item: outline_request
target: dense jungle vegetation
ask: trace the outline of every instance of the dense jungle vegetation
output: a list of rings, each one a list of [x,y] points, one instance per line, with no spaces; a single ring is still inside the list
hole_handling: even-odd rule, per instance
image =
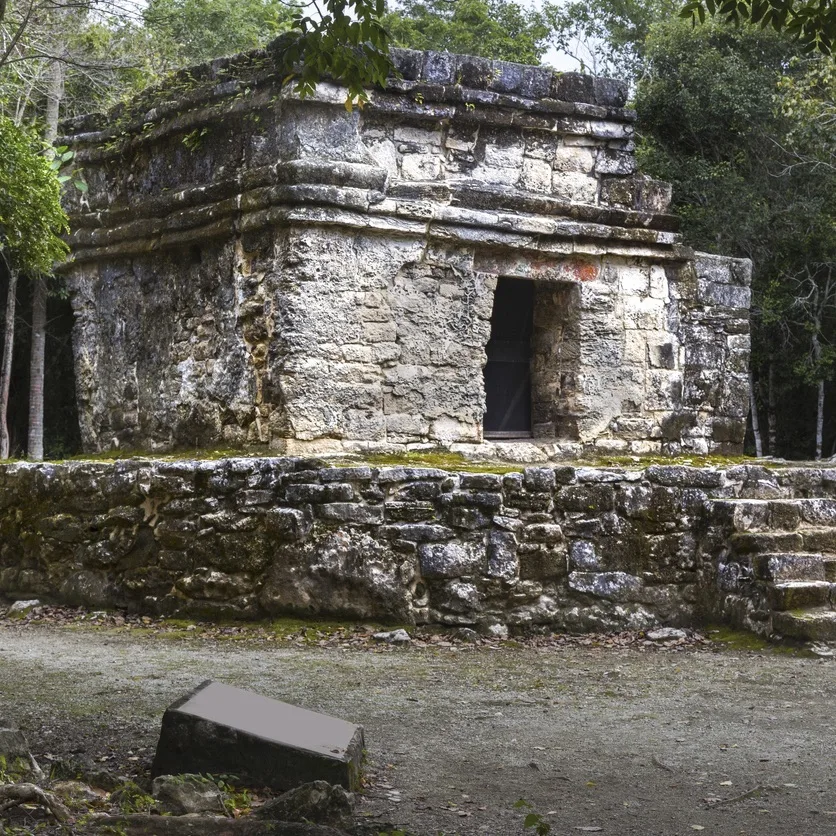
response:
[[[829,457],[836,452],[836,187],[836,63],[830,53],[835,14],[829,2],[804,5],[780,0],[718,4],[705,0],[601,0],[547,3],[539,10],[507,0],[395,0],[385,9],[382,0],[326,0],[318,6],[293,6],[279,0],[150,0],[145,5],[121,0],[0,0],[0,293],[5,301],[4,358],[0,368],[0,454],[61,455],[77,447],[68,330],[72,319],[59,284],[48,279],[49,265],[64,254],[60,238],[67,222],[58,204],[59,189],[87,189],[67,149],[51,150],[62,118],[107,108],[159,80],[175,68],[258,46],[284,33],[286,60],[303,92],[325,70],[343,77],[354,99],[362,99],[362,86],[386,76],[386,44],[454,51],[537,64],[553,49],[573,58],[582,71],[629,77],[639,120],[638,154],[645,173],[672,182],[686,242],[701,250],[751,258],[754,263],[752,384],[755,421],[750,437],[751,452],[793,458]]]

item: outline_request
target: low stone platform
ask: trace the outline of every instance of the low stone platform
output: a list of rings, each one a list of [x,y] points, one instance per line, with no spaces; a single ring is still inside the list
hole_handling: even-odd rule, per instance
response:
[[[801,594],[781,582],[816,581],[805,589],[804,604],[831,607],[828,553],[836,524],[836,469],[743,464],[725,467],[666,465],[630,468],[573,466],[523,468],[517,472],[458,472],[422,467],[329,466],[321,460],[284,457],[165,461],[69,462],[58,464],[13,464],[0,468],[0,594],[10,598],[38,598],[94,607],[125,607],[135,611],[199,617],[256,618],[288,613],[412,623],[489,626],[501,622],[519,628],[543,625],[566,631],[644,629],[662,624],[680,627],[705,618],[726,619],[766,633],[773,631],[773,613],[793,611]],[[772,554],[807,552],[823,563],[815,577],[769,576]]]

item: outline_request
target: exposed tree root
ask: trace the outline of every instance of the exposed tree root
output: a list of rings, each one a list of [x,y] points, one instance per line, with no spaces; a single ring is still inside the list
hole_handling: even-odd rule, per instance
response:
[[[44,807],[59,822],[67,821],[71,815],[69,809],[53,794],[45,791],[32,783],[20,783],[16,784],[0,786],[0,813],[22,804],[33,803]]]

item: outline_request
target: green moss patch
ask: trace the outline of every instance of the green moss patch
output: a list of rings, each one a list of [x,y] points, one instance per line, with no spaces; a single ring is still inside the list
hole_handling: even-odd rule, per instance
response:
[[[712,625],[705,628],[704,632],[714,645],[719,645],[722,650],[744,651],[762,653],[807,656],[811,655],[803,643],[784,640],[777,642],[751,632],[736,629],[723,625]]]

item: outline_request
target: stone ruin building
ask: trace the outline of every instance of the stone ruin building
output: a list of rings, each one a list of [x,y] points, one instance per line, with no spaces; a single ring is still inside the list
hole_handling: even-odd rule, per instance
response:
[[[63,140],[75,150],[91,190],[72,207],[72,259],[66,267],[75,315],[74,350],[82,440],[86,450],[137,449],[253,448],[291,454],[410,449],[439,445],[478,456],[536,460],[594,454],[741,453],[748,405],[750,262],[693,253],[679,242],[669,186],[636,173],[633,112],[625,107],[627,87],[618,81],[445,53],[393,51],[398,72],[362,109],[345,110],[346,90],[325,81],[304,101],[280,83],[268,49],[181,72],[172,83],[111,114],[76,120]]]
[[[74,352],[82,434],[86,449],[181,450],[177,457],[11,464],[0,467],[0,595],[170,615],[249,618],[294,614],[472,626],[496,636],[510,629],[604,630],[728,621],[765,634],[836,640],[836,468],[768,466],[761,462],[601,466],[556,461],[573,455],[741,453],[747,409],[749,262],[693,253],[679,243],[667,186],[636,173],[633,116],[620,82],[447,54],[395,51],[399,73],[361,109],[345,110],[345,89],[325,81],[305,101],[282,87],[268,50],[196,67],[123,109],[75,121],[68,138],[90,183],[89,197],[75,196],[71,260],[65,267],[75,313]],[[345,454],[435,447],[521,464],[415,467]],[[188,459],[182,450],[247,448],[262,455]]]

